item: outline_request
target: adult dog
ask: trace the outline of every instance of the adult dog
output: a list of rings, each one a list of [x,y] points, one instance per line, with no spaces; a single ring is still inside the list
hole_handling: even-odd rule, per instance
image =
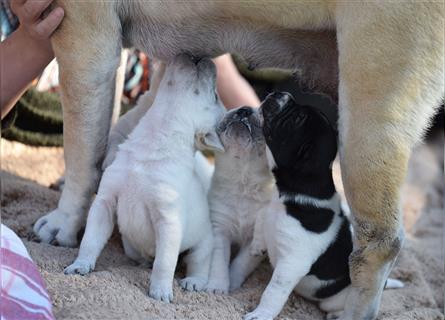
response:
[[[352,286],[343,319],[374,319],[378,311],[383,285],[403,242],[400,208],[400,187],[404,179],[411,148],[419,140],[444,92],[444,2],[338,2],[334,1],[294,2],[241,1],[237,2],[207,1],[83,1],[57,0],[67,15],[53,38],[54,50],[59,62],[64,116],[64,139],[66,166],[66,183],[57,209],[36,222],[35,231],[44,242],[55,240],[60,244],[73,246],[100,177],[100,167],[106,146],[114,94],[114,80],[122,46],[134,45],[163,60],[169,60],[181,50],[197,56],[214,56],[224,52],[239,53],[254,67],[276,67],[296,70],[302,80],[338,100],[340,113],[339,124],[341,165],[346,195],[355,220],[356,245],[350,258]]]

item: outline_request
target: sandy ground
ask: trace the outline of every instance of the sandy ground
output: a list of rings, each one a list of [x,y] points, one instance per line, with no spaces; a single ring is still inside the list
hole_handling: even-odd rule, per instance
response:
[[[42,273],[53,301],[55,316],[60,319],[237,319],[256,306],[271,274],[269,263],[264,263],[239,290],[228,295],[220,296],[203,293],[190,293],[182,291],[176,283],[174,288],[175,300],[171,305],[151,300],[146,294],[150,270],[131,262],[123,253],[118,234],[114,235],[98,260],[95,272],[87,276],[64,276],[62,270],[76,258],[78,250],[58,247],[33,242],[32,224],[40,216],[56,206],[60,194],[48,188],[63,172],[63,154],[60,148],[34,148],[1,140],[2,221],[19,234]],[[379,319],[403,320],[408,319],[443,319],[444,284],[443,201],[444,194],[443,157],[443,136],[435,144],[418,146],[411,160],[409,174],[403,190],[405,221],[407,239],[391,276],[401,280],[407,285],[402,289],[385,291]],[[284,319],[315,320],[325,318],[314,304],[292,294],[279,318]],[[342,190],[337,163],[335,173],[338,189]],[[177,271],[176,278],[182,277],[183,273],[181,266]]]

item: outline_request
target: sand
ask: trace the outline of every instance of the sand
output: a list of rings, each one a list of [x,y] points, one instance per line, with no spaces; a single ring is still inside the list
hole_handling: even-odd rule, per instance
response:
[[[1,140],[2,222],[14,230],[21,237],[42,274],[53,302],[54,314],[59,319],[237,319],[256,306],[271,274],[271,269],[267,262],[263,263],[239,290],[228,295],[218,295],[184,292],[175,281],[174,288],[175,299],[173,304],[160,303],[149,298],[147,292],[150,270],[134,263],[123,255],[119,235],[115,233],[97,262],[96,270],[88,276],[65,276],[61,271],[76,258],[78,249],[63,248],[35,242],[32,233],[32,226],[38,217],[56,206],[60,193],[47,187],[55,182],[63,172],[63,151],[59,148],[35,148]],[[409,173],[402,193],[407,235],[405,244],[391,276],[404,282],[406,288],[384,292],[379,319],[403,320],[408,319],[443,319],[444,297],[444,262],[443,223],[444,215],[443,200],[444,196],[443,153],[443,136],[433,144],[421,145],[416,149],[410,163]],[[314,304],[292,294],[278,319],[316,320],[325,318]],[[342,191],[338,163],[334,167],[338,189]],[[176,276],[176,280],[183,275],[183,268],[179,267]]]

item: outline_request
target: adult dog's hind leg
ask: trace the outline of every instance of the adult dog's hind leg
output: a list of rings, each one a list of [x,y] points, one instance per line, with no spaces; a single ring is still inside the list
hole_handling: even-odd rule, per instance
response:
[[[402,246],[403,236],[400,208],[400,188],[404,180],[411,149],[419,139],[443,93],[444,80],[443,51],[443,4],[426,4],[422,3],[400,4],[387,3],[378,8],[374,3],[362,4],[346,3],[337,7],[340,80],[339,97],[340,119],[340,146],[341,166],[346,195],[353,214],[355,230],[355,246],[350,258],[351,287],[342,320],[367,320],[376,318],[385,281]]]
[[[47,242],[57,241],[61,245],[74,247],[77,243],[77,233],[85,220],[85,214],[90,204],[91,198],[97,187],[100,175],[100,167],[104,154],[109,130],[114,94],[116,69],[119,63],[119,56],[121,48],[119,21],[117,16],[113,10],[113,6],[105,2],[94,2],[94,9],[86,10],[85,6],[93,4],[76,1],[67,1],[63,3],[67,14],[60,28],[53,37],[53,47],[60,66],[60,77],[64,124],[64,151],[66,167],[66,182],[57,209],[38,220],[34,227],[34,231],[42,241]],[[86,30],[79,30],[89,20],[100,21],[100,26]],[[96,14],[102,15],[99,19]]]

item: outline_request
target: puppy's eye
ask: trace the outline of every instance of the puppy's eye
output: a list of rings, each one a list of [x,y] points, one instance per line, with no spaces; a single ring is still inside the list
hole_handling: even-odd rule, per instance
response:
[[[219,101],[218,100],[218,96],[216,90],[214,94],[215,98],[215,102]]]

